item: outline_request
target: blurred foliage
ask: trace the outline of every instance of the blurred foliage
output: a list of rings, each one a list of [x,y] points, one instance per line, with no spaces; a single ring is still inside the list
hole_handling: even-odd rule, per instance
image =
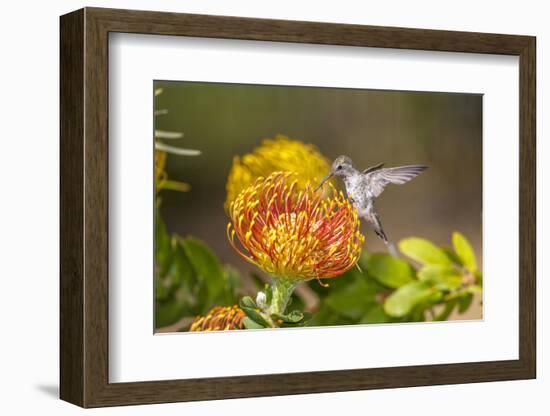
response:
[[[475,256],[467,239],[460,232],[455,232],[452,239],[453,248],[439,247],[427,240],[414,237],[401,240],[399,246],[402,253],[415,261],[416,266],[403,259],[380,253],[369,254],[364,253],[359,262],[360,269],[352,269],[340,277],[328,288],[319,288],[310,283],[311,287],[321,293],[321,306],[308,325],[325,325],[365,323],[414,322],[429,320],[446,320],[455,309],[458,313],[464,313],[472,303],[473,295],[482,291],[482,274],[477,268]]]
[[[241,291],[241,279],[238,271],[231,266],[222,264],[208,246],[203,242],[193,237],[183,238],[177,235],[169,235],[164,224],[157,211],[156,219],[155,236],[156,245],[155,250],[155,327],[157,328],[173,324],[185,317],[192,317],[205,314],[216,305],[231,305],[238,302]]]
[[[261,290],[256,293],[245,293],[242,284],[242,276],[231,265],[222,265],[214,253],[204,242],[192,237],[185,238],[167,233],[165,225],[157,214],[156,239],[156,263],[155,283],[156,299],[155,322],[157,329],[177,322],[186,317],[191,318],[207,314],[213,307],[222,305],[229,306],[237,304],[246,315],[243,322],[245,328],[285,327],[414,322],[430,320],[439,321],[446,320],[453,312],[464,313],[472,303],[473,295],[482,291],[482,276],[470,243],[459,231],[452,234],[452,247],[439,247],[425,239],[414,237],[404,239],[399,242],[399,249],[409,260],[382,253],[363,253],[356,267],[330,282],[328,287],[321,286],[314,280],[306,283],[319,297],[319,307],[314,311],[304,311],[302,301],[294,293],[285,312],[272,315],[269,310],[273,294],[272,285],[264,284],[259,277],[253,278]],[[181,326],[180,330],[188,330],[188,323]]]

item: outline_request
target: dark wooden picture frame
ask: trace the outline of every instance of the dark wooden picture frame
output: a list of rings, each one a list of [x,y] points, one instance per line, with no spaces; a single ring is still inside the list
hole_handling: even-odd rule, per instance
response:
[[[60,22],[61,107],[60,250],[60,395],[63,400],[85,407],[89,407],[344,391],[536,378],[535,281],[536,209],[535,178],[536,42],[534,37],[522,36],[366,26],[122,10],[86,8],[62,16]],[[108,374],[108,113],[108,37],[110,32],[117,32],[354,46],[509,55],[519,56],[520,171],[519,334],[519,359],[515,360],[282,374],[124,383],[109,383]]]

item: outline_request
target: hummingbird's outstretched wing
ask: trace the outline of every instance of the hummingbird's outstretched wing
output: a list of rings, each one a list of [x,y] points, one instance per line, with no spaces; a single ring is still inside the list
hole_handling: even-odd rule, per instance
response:
[[[411,165],[409,166],[405,166],[389,168],[379,169],[366,173],[369,184],[369,187],[374,197],[378,197],[383,191],[386,186],[390,183],[400,185],[405,184],[417,176],[422,172],[427,169],[427,166],[421,165]]]
[[[361,173],[365,174],[370,173],[374,171],[379,170],[384,166],[384,163],[379,163],[379,164],[372,166],[362,171],[364,172]]]

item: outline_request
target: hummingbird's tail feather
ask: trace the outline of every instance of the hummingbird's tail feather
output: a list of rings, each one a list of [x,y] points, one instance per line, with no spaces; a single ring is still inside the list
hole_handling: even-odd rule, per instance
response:
[[[388,249],[388,251],[392,257],[399,257],[399,254],[394,244],[390,242],[387,242],[386,245]]]

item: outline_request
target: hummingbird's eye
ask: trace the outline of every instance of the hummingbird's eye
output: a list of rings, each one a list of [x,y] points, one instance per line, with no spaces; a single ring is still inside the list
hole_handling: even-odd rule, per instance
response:
[[[340,165],[336,168],[339,170],[343,169],[342,168],[342,165]]]

